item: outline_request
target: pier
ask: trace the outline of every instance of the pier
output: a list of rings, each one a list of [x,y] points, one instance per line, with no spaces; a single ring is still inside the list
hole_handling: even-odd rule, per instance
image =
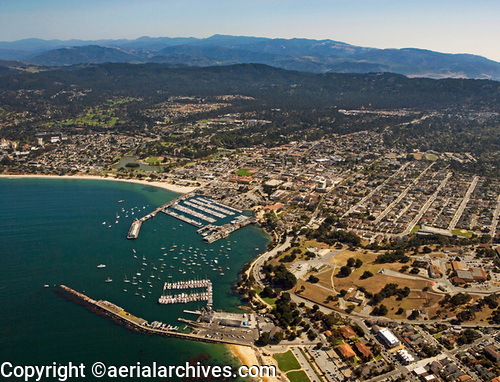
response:
[[[207,203],[207,204],[220,207],[236,213],[242,213],[242,211],[232,207],[224,205],[213,200],[208,199],[205,197],[198,197],[197,201],[198,200]]]
[[[127,239],[137,239],[142,225],[144,222],[153,218],[160,212],[164,212],[164,210],[174,204],[179,202],[179,201],[189,197],[187,194],[179,197],[157,208],[152,212],[139,219],[135,219],[132,223],[127,235]],[[202,226],[201,222],[199,226]]]
[[[212,223],[216,222],[216,219],[207,216],[201,213],[195,211],[189,208],[184,206],[177,203],[175,203],[171,208],[200,219],[206,221],[210,223]]]
[[[184,322],[191,325],[192,332],[181,332],[177,326],[173,326],[157,321],[149,322],[126,311],[122,308],[110,302],[103,300],[95,300],[87,296],[64,285],[59,285],[59,291],[61,296],[83,306],[92,312],[111,319],[116,323],[129,329],[137,332],[152,335],[157,335],[204,342],[232,344],[246,346],[252,346],[254,342],[259,336],[258,330],[254,327],[250,330],[249,326],[243,326],[236,332],[242,334],[238,336],[234,336],[234,331],[224,329],[219,325],[215,323],[208,323],[206,319],[216,313],[203,313],[196,321],[186,320],[179,317],[179,321]]]
[[[193,225],[197,227],[202,227],[203,225],[201,222],[191,219],[181,214],[179,214],[174,211],[167,209],[166,209],[161,212],[164,212],[166,214],[178,219],[187,223]]]
[[[207,231],[210,232],[202,240],[207,243],[211,243],[217,240],[225,238],[233,232],[250,224],[256,223],[256,219],[254,217],[240,216],[236,218],[230,223],[220,226],[213,226]]]
[[[207,279],[201,280],[192,280],[169,283],[169,282],[164,283],[163,294],[158,300],[158,304],[168,304],[185,303],[201,301],[207,301],[207,310],[210,311],[213,305],[213,289],[211,281]],[[184,293],[169,295],[164,292],[167,290],[175,290],[198,289],[202,288],[206,288],[206,292]]]
[[[225,218],[227,215],[221,213],[210,209],[200,205],[187,201],[186,201],[183,203],[191,207],[202,211],[217,217],[220,218]]]
[[[228,209],[217,206],[209,202],[206,202],[200,199],[192,199],[191,202],[195,204],[197,204],[201,206],[206,207],[219,212],[226,215],[226,216],[235,214],[236,213]]]
[[[256,223],[256,219],[245,216],[238,216],[229,223],[221,226],[213,225],[217,220],[211,215],[220,219],[243,212],[236,209],[219,203],[205,197],[196,196],[194,199],[195,194],[185,194],[155,209],[154,211],[139,219],[135,219],[132,223],[127,234],[127,239],[137,239],[143,223],[153,218],[160,212],[164,213],[175,218],[198,228],[197,233],[203,235],[203,242],[210,243],[225,238],[231,233],[249,224]],[[209,223],[205,225],[201,221]]]

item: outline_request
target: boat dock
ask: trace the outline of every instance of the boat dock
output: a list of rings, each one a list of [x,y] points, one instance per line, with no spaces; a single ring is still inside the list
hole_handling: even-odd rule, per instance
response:
[[[166,304],[185,303],[201,301],[207,301],[207,310],[211,311],[213,304],[213,289],[211,281],[207,278],[202,280],[190,280],[170,283],[168,282],[164,283],[163,293],[158,300],[158,304]],[[182,293],[170,295],[165,293],[168,290],[202,289],[200,288],[206,288],[206,291],[202,292],[188,293]]]
[[[212,218],[201,213],[195,211],[189,208],[184,206],[177,203],[176,203],[170,208],[177,210],[186,214],[191,215],[202,220],[212,223],[216,222],[216,219]]]
[[[256,218],[252,217],[243,216],[239,216],[228,224],[220,226],[211,226],[208,230],[208,235],[204,236],[203,241],[207,243],[212,243],[217,240],[225,238],[233,232],[250,224],[256,223]]]
[[[217,202],[212,199],[208,199],[207,197],[198,197],[197,201],[198,200],[206,203],[209,205],[215,206],[232,211],[235,213],[242,213],[242,211],[237,209]]]
[[[236,330],[242,335],[234,336],[235,331],[228,330],[223,334],[224,330],[221,326],[215,323],[212,324],[202,323],[202,316],[199,317],[196,322],[180,318],[179,321],[184,322],[195,326],[189,333],[179,331],[179,327],[166,324],[159,321],[154,321],[150,323],[144,319],[133,315],[122,308],[110,302],[103,300],[95,300],[64,285],[60,285],[60,295],[68,299],[85,307],[92,312],[111,319],[116,323],[136,332],[190,340],[214,343],[220,343],[233,344],[245,346],[252,346],[254,342],[259,336],[258,330],[253,328],[250,334],[248,327],[242,327]]]
[[[139,219],[135,219],[132,223],[127,235],[127,239],[137,239],[142,225],[144,222],[153,218],[160,212],[162,212],[167,208],[183,199],[189,197],[188,194],[179,197],[157,208],[152,212]]]
[[[161,212],[164,212],[166,214],[178,219],[187,223],[193,225],[197,227],[202,227],[203,225],[202,223],[193,219],[191,219],[181,214],[176,213],[176,212],[169,209],[166,209]]]
[[[245,216],[238,216],[229,223],[221,226],[213,225],[217,220],[211,215],[220,219],[243,212],[232,207],[227,206],[217,202],[207,197],[202,197],[192,193],[183,195],[155,209],[154,211],[139,219],[135,219],[132,223],[127,234],[127,239],[137,239],[143,223],[153,218],[160,212],[164,213],[175,218],[198,228],[197,233],[202,234],[204,242],[211,243],[215,241],[226,237],[231,233],[249,224],[256,222],[256,219]],[[205,225],[201,221],[209,223]]]
[[[204,201],[206,199],[198,198],[196,199],[192,199],[191,202],[199,205],[219,212],[226,215],[227,216],[236,214],[232,211],[226,208],[223,208],[219,206],[217,206],[212,203]]]
[[[203,288],[207,288],[211,283],[211,281],[207,279],[202,279],[204,280],[192,280],[176,282],[171,283],[167,282],[164,285],[164,290],[169,289],[186,289]]]
[[[127,239],[136,239],[138,236],[142,225],[142,221],[138,219],[135,219],[132,224],[129,230],[127,235]]]
[[[202,211],[217,217],[220,218],[225,218],[227,215],[224,214],[210,209],[201,205],[194,203],[193,203],[189,201],[186,201],[183,203],[191,207]]]

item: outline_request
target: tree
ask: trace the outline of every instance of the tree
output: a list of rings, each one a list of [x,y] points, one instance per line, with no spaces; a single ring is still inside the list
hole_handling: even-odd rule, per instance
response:
[[[418,310],[416,309],[414,309],[410,315],[408,317],[409,320],[415,320],[419,318],[420,314]]]
[[[339,275],[341,275],[343,277],[347,277],[351,274],[351,270],[349,266],[343,266],[340,268],[340,272]]]
[[[313,275],[310,275],[307,281],[311,283],[317,283],[319,282],[319,278]]]
[[[360,278],[363,279],[365,279],[373,276],[373,273],[369,271],[365,271],[361,276]]]
[[[355,268],[359,268],[363,265],[363,261],[362,260],[358,258],[357,260],[356,258],[355,267]]]
[[[271,341],[270,336],[271,335],[267,332],[263,332],[261,336],[259,338],[257,342],[261,345],[266,346],[264,345],[269,345]]]
[[[352,258],[354,257],[349,257],[351,258],[348,258],[347,262],[347,266],[351,267],[355,267],[354,266],[356,262],[356,259]]]

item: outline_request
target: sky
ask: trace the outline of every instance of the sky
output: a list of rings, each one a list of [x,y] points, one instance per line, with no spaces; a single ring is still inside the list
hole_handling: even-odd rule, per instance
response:
[[[217,34],[279,38],[296,38],[329,39],[360,46],[380,48],[399,48],[412,47],[448,53],[468,53],[480,55],[500,62],[500,1],[495,0],[275,0],[0,0],[0,41],[12,41],[26,38],[95,40],[100,39],[134,39],[142,36],[159,37],[207,37]]]

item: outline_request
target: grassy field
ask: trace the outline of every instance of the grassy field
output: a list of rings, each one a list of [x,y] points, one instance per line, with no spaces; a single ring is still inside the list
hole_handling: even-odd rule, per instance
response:
[[[159,161],[160,160],[156,157],[148,157],[146,160],[147,163],[158,163]]]
[[[310,381],[307,375],[304,371],[300,370],[298,371],[293,371],[286,374],[287,378],[292,382],[310,382]]]
[[[425,154],[425,159],[431,161],[436,161],[438,158],[438,156],[434,154]]]
[[[63,125],[67,126],[71,125],[80,126],[109,127],[114,126],[118,120],[114,115],[114,110],[111,109],[89,108],[84,116],[74,119],[70,119],[61,123]]]
[[[452,232],[453,235],[460,236],[468,238],[472,237],[473,233],[474,232],[460,229],[454,229]]]
[[[282,372],[286,372],[292,370],[297,370],[301,368],[300,364],[299,363],[291,351],[289,350],[288,352],[275,354],[274,353],[273,357],[278,363],[278,367]]]
[[[251,176],[252,174],[252,173],[245,169],[241,169],[237,170],[236,174],[240,176]]]
[[[420,225],[415,225],[413,229],[411,230],[410,234],[414,234],[415,233],[420,229]]]
[[[275,298],[265,297],[266,298],[262,297],[261,298],[261,299],[274,308],[276,307],[276,300]],[[259,295],[260,297],[260,292]]]

